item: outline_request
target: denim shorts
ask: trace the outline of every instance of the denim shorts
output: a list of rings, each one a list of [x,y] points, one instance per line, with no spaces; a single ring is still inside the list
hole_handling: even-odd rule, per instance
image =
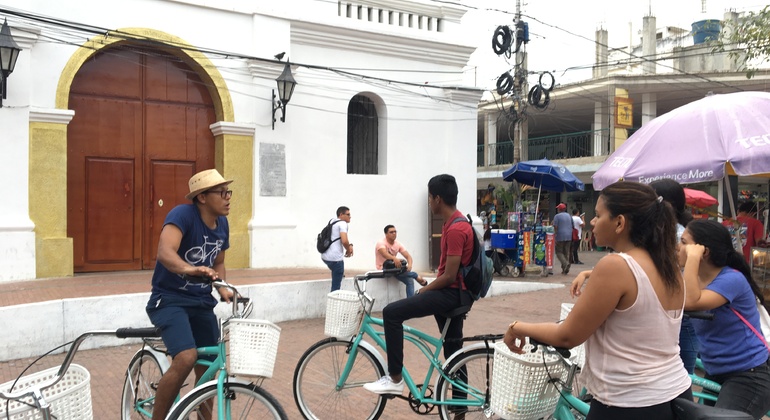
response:
[[[173,357],[185,350],[208,346],[213,346],[217,344],[219,339],[219,326],[217,318],[212,308],[203,307],[165,306],[161,304],[157,307],[147,309],[147,313],[153,325],[161,329],[161,336],[169,354]]]

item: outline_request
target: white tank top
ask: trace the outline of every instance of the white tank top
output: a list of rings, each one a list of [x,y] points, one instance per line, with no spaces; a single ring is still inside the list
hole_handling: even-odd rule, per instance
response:
[[[680,311],[667,311],[661,304],[646,274],[635,260],[627,254],[619,253],[631,269],[636,280],[638,291],[636,301],[626,310],[615,309],[605,321],[586,342],[586,361],[583,373],[588,391],[599,401],[606,405],[618,407],[645,407],[670,401],[690,387],[691,382],[679,354],[679,336],[684,305]]]

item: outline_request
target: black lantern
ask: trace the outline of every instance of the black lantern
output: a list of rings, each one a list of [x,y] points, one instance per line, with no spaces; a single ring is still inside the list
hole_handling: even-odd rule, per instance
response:
[[[275,114],[278,109],[282,110],[281,122],[285,122],[286,107],[292,96],[294,89],[297,84],[291,72],[290,64],[287,62],[281,75],[276,79],[278,91],[278,97],[273,89],[272,93],[273,109],[272,113],[273,117],[272,127],[274,131],[276,119]]]
[[[0,85],[0,107],[2,107],[2,99],[6,99],[7,85],[6,81],[8,77],[13,71],[21,49],[16,43],[11,35],[10,29],[7,23],[7,19],[5,19],[0,31],[0,78],[2,79]]]

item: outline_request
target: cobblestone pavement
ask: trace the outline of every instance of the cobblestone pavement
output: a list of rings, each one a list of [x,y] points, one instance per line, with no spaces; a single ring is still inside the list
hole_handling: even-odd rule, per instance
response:
[[[542,321],[555,321],[559,318],[561,302],[572,302],[566,287],[482,299],[475,304],[466,321],[465,334],[502,333],[512,320]],[[120,395],[124,378],[124,370],[139,344],[77,352],[75,362],[86,367],[91,372],[91,387],[94,418],[98,420],[119,419]],[[294,403],[291,388],[295,365],[305,350],[317,341],[323,339],[323,319],[309,319],[278,323],[282,330],[273,378],[265,381],[264,387],[281,402],[290,419],[301,419]],[[8,285],[19,292],[20,300],[51,296],[62,298],[74,288],[88,290],[91,296],[104,295],[117,288],[122,293],[128,293],[127,288],[144,287],[138,291],[146,290],[151,273],[140,272],[134,274],[102,276],[94,275],[78,276],[74,278],[24,282]],[[328,276],[328,270],[302,270],[246,270],[230,270],[228,279],[236,284],[252,284],[258,282],[288,281]],[[383,419],[417,418],[404,400],[390,400],[386,406]],[[0,382],[12,381],[33,359],[21,359],[0,363]],[[427,367],[415,346],[405,345],[405,362],[415,376],[425,375]],[[545,278],[535,277],[495,279],[501,281],[546,282],[567,285],[574,277],[558,274]],[[579,269],[592,267],[604,253],[586,252],[580,255],[586,265],[572,268],[573,275]],[[437,331],[435,321],[430,317],[409,321],[409,325],[427,331]],[[35,371],[58,365],[62,359],[62,355],[48,356],[35,367]],[[13,305],[13,294],[4,294],[2,304]],[[78,285],[66,288],[67,282]]]

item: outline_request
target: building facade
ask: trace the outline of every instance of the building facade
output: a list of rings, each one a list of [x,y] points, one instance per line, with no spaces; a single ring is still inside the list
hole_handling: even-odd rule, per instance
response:
[[[426,195],[428,178],[441,172],[455,175],[460,185],[459,208],[472,209],[475,192],[474,144],[479,90],[463,87],[462,71],[475,47],[463,43],[462,6],[407,0],[321,2],[310,0],[271,2],[172,0],[132,0],[119,3],[119,10],[107,10],[101,1],[71,0],[57,2],[12,0],[0,10],[22,50],[14,72],[7,79],[7,95],[0,112],[4,150],[1,173],[8,181],[0,219],[0,281],[66,276],[81,272],[153,269],[158,236],[168,210],[183,202],[189,176],[212,166],[234,181],[230,215],[231,247],[227,254],[227,267],[323,267],[314,245],[315,236],[341,204],[352,208],[351,238],[357,253],[347,264],[351,269],[370,269],[374,263],[373,247],[386,223],[399,226],[399,239],[409,246],[419,270],[428,268],[430,228]],[[285,111],[274,111],[275,80],[288,62],[297,85]]]

